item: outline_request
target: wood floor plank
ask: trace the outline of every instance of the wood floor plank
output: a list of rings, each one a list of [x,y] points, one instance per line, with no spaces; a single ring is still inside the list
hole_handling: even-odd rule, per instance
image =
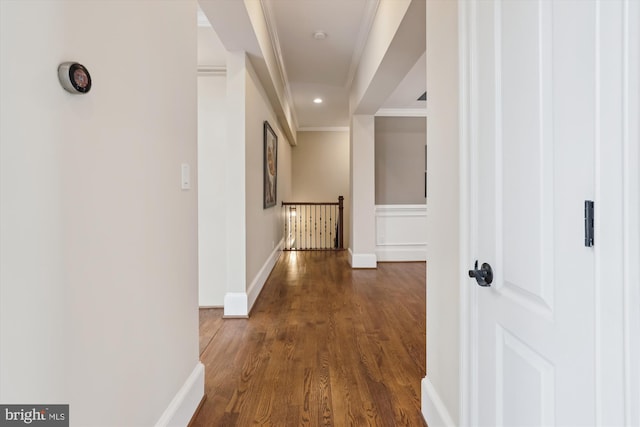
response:
[[[199,341],[200,354],[202,354],[217,332],[223,323],[223,308],[216,308],[212,309],[199,309],[199,322],[200,326]]]
[[[201,311],[201,359],[205,366],[205,390],[207,398],[192,426],[424,426],[420,410],[420,382],[425,374],[425,263],[381,263],[377,270],[351,270],[344,252],[289,252],[282,255],[266,283],[249,319],[221,319],[221,313]]]

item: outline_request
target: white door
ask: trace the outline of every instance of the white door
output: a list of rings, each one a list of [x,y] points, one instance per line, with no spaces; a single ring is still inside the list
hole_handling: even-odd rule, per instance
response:
[[[478,287],[473,279],[469,279],[476,311],[476,376],[473,382],[477,405],[472,405],[472,422],[488,426],[516,426],[593,425],[595,421],[595,311],[594,250],[585,246],[584,202],[594,198],[594,166],[597,64],[596,33],[598,9],[595,1],[535,0],[479,0],[469,4],[470,91],[471,201],[471,248],[480,263],[490,263],[495,277],[490,287]]]

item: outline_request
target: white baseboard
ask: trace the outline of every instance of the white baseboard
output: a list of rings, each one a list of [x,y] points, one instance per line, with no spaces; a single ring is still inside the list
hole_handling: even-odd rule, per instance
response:
[[[281,250],[283,243],[282,239],[277,245],[251,283],[246,293],[242,292],[229,292],[225,294],[224,303],[224,318],[247,318],[251,309],[255,303],[262,289],[281,254]]]
[[[358,254],[352,252],[351,248],[348,249],[349,258],[349,262],[352,268],[377,268],[377,259],[376,254]]]
[[[269,276],[282,252],[281,249],[284,243],[284,238],[277,245],[257,275],[251,283],[247,292],[248,300],[248,312],[250,312],[260,293]]]
[[[426,245],[414,246],[385,246],[384,247],[378,246],[376,250],[377,260],[383,262],[401,262],[422,261],[426,261]]]
[[[157,427],[186,427],[195,413],[205,393],[204,384],[204,365],[199,361],[192,372],[155,425]]]
[[[247,293],[243,292],[231,293],[233,292],[226,292],[224,300],[224,317],[237,317],[244,318],[248,317],[248,300]]]
[[[438,427],[442,426],[449,427],[455,427],[455,424],[447,409],[439,395],[428,378],[424,377],[421,383],[421,389],[422,393],[421,400],[422,415],[429,427]]]

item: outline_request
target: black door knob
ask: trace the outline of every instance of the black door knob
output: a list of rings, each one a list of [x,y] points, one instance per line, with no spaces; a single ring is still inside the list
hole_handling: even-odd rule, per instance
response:
[[[480,269],[478,269],[478,261],[476,260],[474,265],[474,269],[468,272],[470,278],[475,278],[479,286],[485,287],[489,287],[493,280],[493,272],[491,266],[487,263],[483,263]]]

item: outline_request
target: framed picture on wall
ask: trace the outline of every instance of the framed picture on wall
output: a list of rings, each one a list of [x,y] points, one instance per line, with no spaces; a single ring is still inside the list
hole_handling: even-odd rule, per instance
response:
[[[277,151],[278,145],[277,140],[277,136],[267,121],[264,121],[264,176],[263,208],[265,209],[273,206],[276,204],[277,196]]]

